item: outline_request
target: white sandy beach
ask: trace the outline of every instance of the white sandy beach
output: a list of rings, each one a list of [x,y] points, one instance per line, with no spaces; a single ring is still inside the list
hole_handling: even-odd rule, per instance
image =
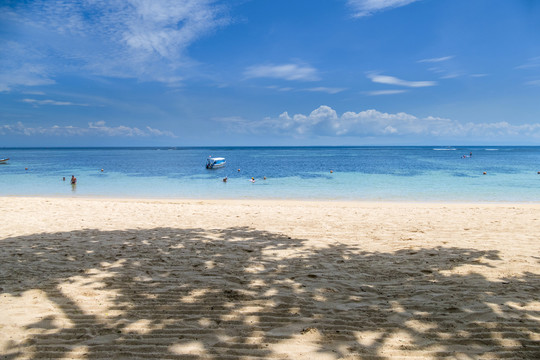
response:
[[[460,359],[540,359],[540,204],[426,204],[237,200],[210,201],[178,200],[137,200],[4,197],[0,199],[0,247],[0,355],[6,359],[136,359],[392,359],[401,358]]]

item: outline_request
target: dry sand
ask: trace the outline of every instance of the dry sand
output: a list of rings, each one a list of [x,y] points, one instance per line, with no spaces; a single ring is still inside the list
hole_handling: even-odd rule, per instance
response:
[[[21,198],[0,197],[0,359],[64,358],[69,359],[152,359],[379,359],[414,358],[450,359],[540,358],[540,205],[422,204],[250,201],[184,201]]]

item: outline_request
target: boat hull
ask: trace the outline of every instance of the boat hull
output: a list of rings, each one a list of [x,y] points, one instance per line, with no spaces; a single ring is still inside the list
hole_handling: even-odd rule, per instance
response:
[[[225,163],[221,163],[223,164],[215,164],[208,168],[212,169],[221,168],[225,166]]]

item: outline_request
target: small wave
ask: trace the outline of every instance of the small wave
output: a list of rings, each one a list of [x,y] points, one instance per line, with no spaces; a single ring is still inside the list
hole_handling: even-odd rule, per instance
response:
[[[483,149],[486,151],[497,151],[500,149],[485,148],[487,149]]]
[[[432,150],[439,151],[453,151],[458,149],[452,148],[435,148]]]

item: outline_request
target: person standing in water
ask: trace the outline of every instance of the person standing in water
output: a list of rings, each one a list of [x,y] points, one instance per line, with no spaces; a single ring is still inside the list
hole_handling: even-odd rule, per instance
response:
[[[73,176],[75,175],[72,175],[71,180],[71,185],[76,185],[77,181],[77,179]]]

